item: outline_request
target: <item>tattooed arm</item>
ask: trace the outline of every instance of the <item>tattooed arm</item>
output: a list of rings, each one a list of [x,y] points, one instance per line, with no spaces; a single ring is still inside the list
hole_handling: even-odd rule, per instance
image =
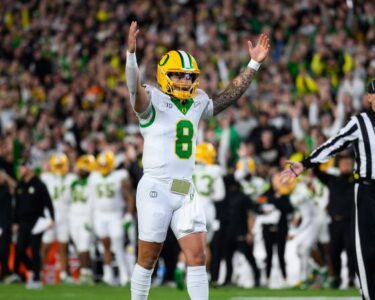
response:
[[[223,92],[213,98],[214,114],[215,115],[219,113],[237,101],[247,89],[252,81],[257,69],[250,63],[248,67],[241,73],[233,79],[233,80]],[[268,36],[261,34],[256,46],[253,48],[251,41],[248,41],[249,53],[252,60],[256,62],[261,63],[265,60],[269,52],[270,46]]]
[[[247,89],[252,81],[253,78],[256,72],[254,69],[247,67],[244,71],[234,78],[234,79],[227,87],[223,92],[213,98],[214,111],[214,115],[219,113],[237,101]]]

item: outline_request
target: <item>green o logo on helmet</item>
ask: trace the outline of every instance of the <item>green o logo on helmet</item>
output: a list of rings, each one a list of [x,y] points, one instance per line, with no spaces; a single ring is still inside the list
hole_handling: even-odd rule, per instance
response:
[[[169,59],[169,54],[167,54],[163,57],[165,57],[163,62],[162,59],[159,63],[159,66],[164,66],[167,62]]]

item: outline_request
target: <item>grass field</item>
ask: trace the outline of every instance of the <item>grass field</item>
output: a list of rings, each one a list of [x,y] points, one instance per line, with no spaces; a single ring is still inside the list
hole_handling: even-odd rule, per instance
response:
[[[130,294],[129,288],[121,288],[101,286],[89,287],[67,286],[45,286],[42,290],[30,291],[25,289],[24,285],[14,285],[8,286],[0,285],[0,300],[11,300],[77,300],[130,300]],[[276,290],[262,289],[253,289],[225,288],[220,289],[210,289],[210,299],[217,300],[244,300],[261,299],[265,297],[269,297],[275,300],[280,297],[287,299],[296,298],[299,300],[304,298],[317,299],[321,300],[330,297],[330,300],[347,298],[348,300],[356,299],[360,299],[359,294],[357,290],[328,290],[320,291],[318,290],[306,291],[291,289]],[[161,288],[152,288],[149,299],[152,300],[188,300],[189,298],[186,291],[179,291],[173,288],[161,287]]]

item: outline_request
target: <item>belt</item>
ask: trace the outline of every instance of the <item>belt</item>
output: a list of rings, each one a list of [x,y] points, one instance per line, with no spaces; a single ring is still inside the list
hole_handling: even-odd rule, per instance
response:
[[[169,178],[165,179],[161,179],[153,177],[147,174],[144,174],[144,177],[158,184],[164,184],[169,186],[169,190],[173,193],[174,193],[182,195],[188,195],[192,186],[192,184],[190,180],[184,179],[175,179]]]
[[[188,195],[192,184],[188,180],[174,179],[173,179],[170,187],[170,191],[177,194],[184,195]]]

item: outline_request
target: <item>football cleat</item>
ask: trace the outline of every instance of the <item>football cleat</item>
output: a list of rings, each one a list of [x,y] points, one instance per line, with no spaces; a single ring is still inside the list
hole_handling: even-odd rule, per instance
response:
[[[193,98],[196,94],[199,84],[199,77],[200,71],[197,63],[194,57],[190,53],[179,50],[172,50],[165,54],[161,59],[157,67],[157,81],[161,91],[171,96],[180,100],[185,100]],[[175,81],[170,77],[174,74],[176,75],[181,79],[191,80],[190,84]]]
[[[43,288],[43,284],[39,281],[29,280],[26,284],[26,289],[33,290],[39,290]]]

